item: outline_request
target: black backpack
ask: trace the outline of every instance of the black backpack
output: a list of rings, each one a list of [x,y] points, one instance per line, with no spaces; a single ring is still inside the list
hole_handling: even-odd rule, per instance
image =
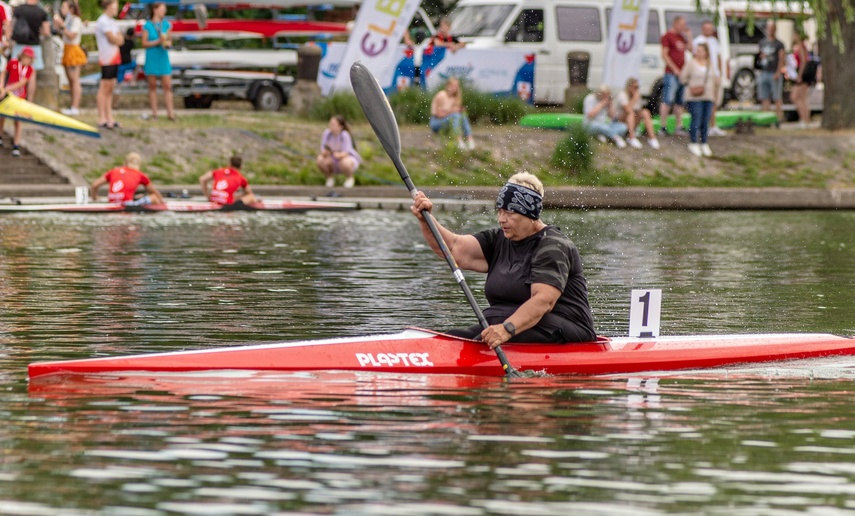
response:
[[[12,40],[19,44],[28,43],[34,39],[33,31],[25,18],[21,17],[16,17],[12,33]]]
[[[809,85],[812,85],[816,83],[817,71],[819,63],[816,59],[810,59],[805,65],[801,78],[803,82]]]

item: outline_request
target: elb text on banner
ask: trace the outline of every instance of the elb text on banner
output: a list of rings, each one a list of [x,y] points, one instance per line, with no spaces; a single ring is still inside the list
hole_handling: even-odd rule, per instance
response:
[[[338,70],[346,73],[337,73],[334,85],[334,92],[351,91],[351,86],[348,71],[354,62],[361,61],[374,75],[382,86],[390,83],[395,70],[396,59],[400,42],[420,4],[420,0],[366,0],[360,8],[342,60]]]
[[[615,0],[609,23],[609,28],[602,83],[608,85],[614,90],[622,90],[628,77],[638,77],[647,35],[648,17],[648,0]]]

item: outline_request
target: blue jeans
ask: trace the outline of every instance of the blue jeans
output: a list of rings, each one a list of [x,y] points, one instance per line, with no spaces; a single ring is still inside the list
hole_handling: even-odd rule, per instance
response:
[[[757,96],[758,100],[771,100],[772,102],[776,102],[782,98],[783,79],[783,75],[779,75],[778,80],[774,79],[774,72],[768,72],[762,71],[759,75],[757,85]]]
[[[470,123],[467,116],[462,113],[452,113],[452,114],[442,118],[431,116],[429,123],[430,129],[434,132],[438,132],[446,127],[451,127],[452,131],[455,135],[460,135],[462,132],[463,137],[468,138],[470,137],[472,133]]]
[[[670,73],[666,73],[663,78],[663,87],[662,91],[661,102],[669,106],[678,105],[682,105],[684,102],[684,92],[685,86],[681,83],[676,75]]]
[[[628,126],[624,123],[615,121],[605,122],[586,120],[583,125],[587,132],[596,135],[601,134],[611,139],[622,136],[627,132]]]
[[[708,139],[708,132],[713,105],[713,101],[688,101],[688,110],[691,116],[690,132],[691,142],[696,144],[700,138],[700,143],[707,143]]]

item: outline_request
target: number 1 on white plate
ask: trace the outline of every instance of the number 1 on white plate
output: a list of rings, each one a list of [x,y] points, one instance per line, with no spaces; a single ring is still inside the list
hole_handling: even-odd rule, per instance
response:
[[[633,289],[631,295],[629,337],[653,338],[659,335],[661,303],[661,289]]]

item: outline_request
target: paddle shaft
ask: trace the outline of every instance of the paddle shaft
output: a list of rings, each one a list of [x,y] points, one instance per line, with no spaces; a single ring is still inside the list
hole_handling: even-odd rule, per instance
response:
[[[401,158],[401,146],[399,129],[393,112],[386,96],[373,74],[361,62],[355,62],[351,68],[350,75],[355,94],[367,118],[384,149],[391,159],[413,198],[417,195],[418,191],[407,171]],[[426,210],[422,210],[421,214],[438,245],[454,276],[482,327],[486,329],[489,325],[467,283],[463,274],[452,255],[439,230],[431,214]],[[507,376],[515,377],[520,375],[511,365],[500,346],[496,346],[494,350]]]

